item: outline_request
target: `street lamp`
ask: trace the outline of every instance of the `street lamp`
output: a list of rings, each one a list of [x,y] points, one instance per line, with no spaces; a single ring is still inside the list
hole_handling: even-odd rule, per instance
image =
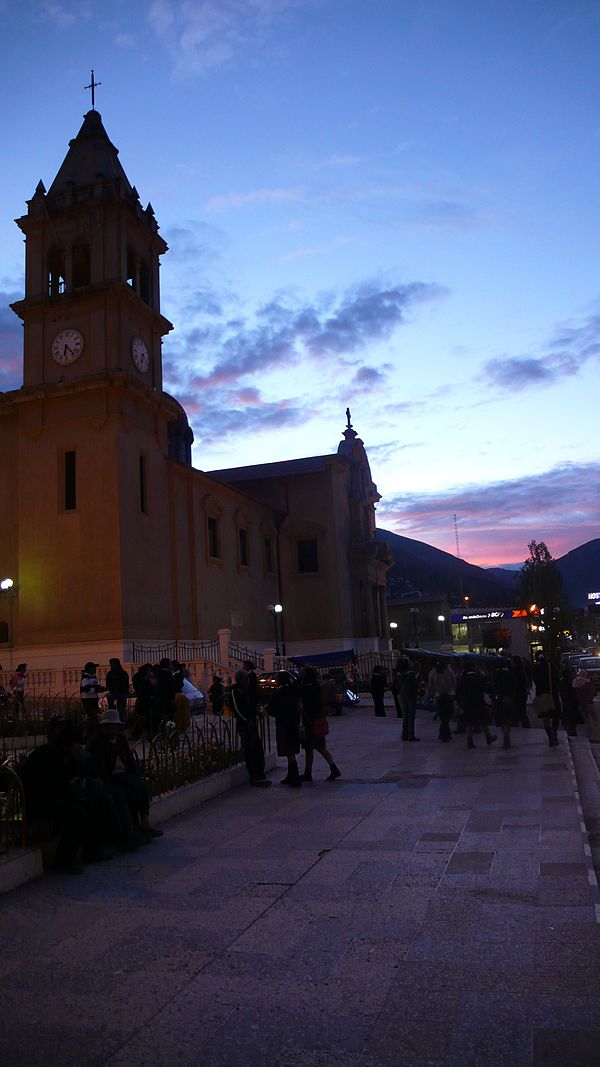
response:
[[[445,616],[441,613],[438,617],[438,621],[440,624],[440,628],[441,642],[444,643],[445,634],[445,630],[444,626],[445,620]]]
[[[389,625],[391,632],[391,644],[393,649],[394,639],[396,635],[396,631],[398,628],[397,622],[391,621]]]
[[[419,647],[419,621],[420,609],[417,607],[412,607],[408,609],[413,619],[414,631],[414,635],[415,647]]]
[[[0,591],[7,594],[9,605],[8,634],[9,660],[9,670],[12,671],[13,663],[13,600],[16,595],[16,588],[13,578],[7,577],[0,581]]]
[[[281,604],[278,603],[273,605],[268,605],[268,611],[273,614],[275,637],[275,652],[278,657],[280,653],[278,635],[278,616],[284,610]]]

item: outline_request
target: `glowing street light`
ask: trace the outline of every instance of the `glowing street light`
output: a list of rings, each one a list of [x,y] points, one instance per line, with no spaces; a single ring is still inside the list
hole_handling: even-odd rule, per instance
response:
[[[275,652],[278,657],[280,653],[278,635],[278,616],[283,612],[283,606],[278,603],[267,606],[269,612],[273,615],[275,635]]]
[[[0,581],[0,591],[7,594],[9,603],[8,614],[8,628],[9,662],[9,670],[12,670],[13,662],[13,598],[17,595],[17,591],[13,578],[7,577]]]
[[[444,643],[445,631],[444,625],[445,621],[445,616],[441,613],[438,617],[438,621],[440,624],[440,628],[441,642]]]

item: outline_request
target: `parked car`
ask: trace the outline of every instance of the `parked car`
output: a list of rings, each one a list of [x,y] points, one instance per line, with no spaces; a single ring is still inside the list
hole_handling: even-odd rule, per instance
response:
[[[579,661],[578,667],[586,670],[595,688],[596,693],[600,693],[600,655],[595,655],[593,656],[582,656]]]
[[[184,678],[182,690],[183,694],[188,697],[190,704],[190,711],[194,714],[198,714],[206,709],[206,700],[204,694],[198,689],[186,678]]]

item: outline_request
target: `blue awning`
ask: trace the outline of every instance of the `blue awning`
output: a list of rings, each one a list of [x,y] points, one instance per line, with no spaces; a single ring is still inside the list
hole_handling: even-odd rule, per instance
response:
[[[290,661],[299,666],[325,667],[344,666],[356,662],[356,656],[353,649],[334,652],[308,655],[304,656],[289,657]]]

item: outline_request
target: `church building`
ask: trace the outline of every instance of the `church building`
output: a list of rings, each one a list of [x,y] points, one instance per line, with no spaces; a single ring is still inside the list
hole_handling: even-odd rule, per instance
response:
[[[273,646],[273,604],[281,603],[281,637],[288,655],[347,648],[374,649],[388,634],[385,594],[388,548],[376,540],[375,507],[378,498],[364,446],[351,425],[350,413],[336,454],[207,472],[192,467],[193,433],[182,405],[162,389],[162,338],[173,328],[160,309],[159,259],[167,250],[150,203],[145,208],[127,177],[96,109],[90,110],[47,192],[41,180],[18,223],[26,241],[25,297],[12,305],[24,326],[23,386],[0,396],[0,575],[14,583],[0,594],[0,660],[26,661],[30,668],[73,666],[92,659],[105,664],[112,655],[130,663],[132,646],[215,639],[217,632],[230,629],[234,640],[255,649]]]

